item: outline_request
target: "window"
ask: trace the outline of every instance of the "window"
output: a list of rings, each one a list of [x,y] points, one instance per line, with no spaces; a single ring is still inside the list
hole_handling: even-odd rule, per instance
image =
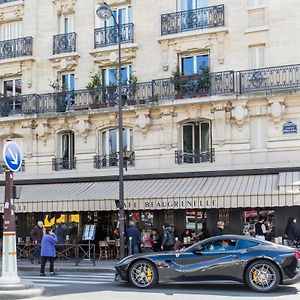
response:
[[[110,130],[103,131],[101,134],[101,147],[99,147],[101,153],[104,160],[103,165],[106,166],[117,166],[118,164],[119,141],[119,133],[118,129],[108,129]],[[133,140],[132,135],[132,129],[130,128],[123,128],[123,150],[132,151]]]
[[[1,41],[14,39],[21,38],[22,36],[22,22],[20,21],[16,21],[18,22],[13,22],[5,23],[0,25],[0,39]]]
[[[60,25],[59,23],[60,32],[58,33],[63,34],[70,33],[74,32],[74,25],[73,27],[74,19],[74,15],[70,14],[68,15],[61,15],[59,21]]]
[[[62,77],[62,84],[65,90],[70,91],[74,91],[75,87],[75,79],[74,74],[70,74],[72,73],[68,74],[63,74]]]
[[[195,9],[199,8],[208,7],[207,0],[179,0],[179,2],[181,6],[181,10],[183,11]]]
[[[16,96],[21,94],[22,92],[22,86],[21,79],[19,78],[15,78],[11,79],[8,79],[3,81],[3,94],[7,97],[12,96]]]
[[[74,74],[70,74],[72,73],[68,74],[63,74],[62,77],[62,91],[68,93],[63,94],[62,97],[63,97],[61,105],[62,106],[60,111],[69,111],[73,108],[74,102],[74,95],[75,83],[75,79]]]
[[[65,131],[58,135],[58,139],[59,143],[58,148],[58,157],[60,158],[54,159],[54,163],[53,168],[54,170],[69,169],[67,170],[74,169],[76,164],[75,157],[75,143],[74,132],[70,131]]]
[[[238,249],[245,249],[257,246],[259,243],[247,240],[238,240],[237,245],[236,249],[237,248]]]
[[[209,58],[208,54],[203,55],[199,54],[200,55],[186,56],[181,57],[181,70],[184,75],[189,75],[199,73],[200,75],[203,71],[203,69],[208,67],[209,65]]]
[[[117,85],[118,83],[118,69],[116,68],[108,68],[102,70],[102,78],[104,85]],[[127,83],[130,78],[132,71],[132,69],[130,65],[126,66],[123,66],[121,69],[121,73],[122,81],[123,83]]]
[[[249,49],[249,62],[250,68],[254,69],[256,68],[260,68],[264,67],[264,61],[265,45],[260,45],[258,46],[250,46]]]
[[[225,240],[219,239],[220,240],[215,240],[205,244],[201,246],[202,252],[209,252],[209,253],[213,252],[217,252],[232,251],[236,250],[236,246],[237,242],[236,240],[223,239]]]

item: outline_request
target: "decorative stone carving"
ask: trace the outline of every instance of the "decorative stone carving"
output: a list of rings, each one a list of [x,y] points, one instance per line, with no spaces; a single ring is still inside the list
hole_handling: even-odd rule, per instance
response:
[[[6,23],[20,20],[23,18],[24,14],[24,3],[20,3],[19,1],[17,2],[12,2],[10,3],[11,5],[4,6],[0,8],[0,23]]]
[[[85,117],[84,119],[80,119],[77,124],[77,130],[79,134],[83,137],[85,144],[87,140],[87,137],[91,129],[91,126],[89,122],[88,117],[87,118]]]
[[[195,119],[199,118],[200,112],[200,107],[195,105],[193,105],[189,107],[188,111],[190,119]]]
[[[63,15],[67,14],[71,14],[75,12],[75,8],[76,0],[53,0],[53,2],[56,6],[57,8],[58,14]]]
[[[58,71],[61,72],[73,70],[78,64],[79,54],[75,52],[71,52],[73,53],[65,53],[51,56],[49,59],[52,63],[52,67]]]
[[[285,111],[285,105],[283,102],[277,101],[273,101],[275,102],[270,103],[268,109],[268,113],[272,118],[274,122],[276,127],[278,127],[280,122],[283,118]]]
[[[248,116],[248,110],[245,104],[238,104],[236,105],[235,105],[233,110],[232,113],[232,117],[235,119],[238,126],[239,130],[241,130],[244,123]]]
[[[226,114],[228,110],[227,103],[224,103],[218,102],[213,104],[213,108],[211,112],[214,114],[214,118],[215,122],[217,139],[218,144],[221,148],[223,146],[225,142],[226,124]]]
[[[149,116],[149,110],[143,110],[141,111],[137,111],[137,115],[136,124],[141,130],[144,136],[145,137],[148,130],[150,126],[151,120]]]
[[[48,137],[51,133],[49,125],[46,123],[41,123],[37,125],[36,130],[35,128],[36,133],[41,140],[43,141],[44,145],[46,145],[47,139]]]

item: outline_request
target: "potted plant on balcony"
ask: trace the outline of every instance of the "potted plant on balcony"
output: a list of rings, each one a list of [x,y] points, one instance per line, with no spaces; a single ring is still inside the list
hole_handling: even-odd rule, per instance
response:
[[[174,84],[174,88],[176,93],[175,98],[178,99],[182,98],[182,80],[183,74],[180,70],[179,66],[177,66],[175,71],[172,73],[171,82],[172,83]]]
[[[118,84],[114,83],[110,83],[110,84],[106,86],[106,98],[107,96],[109,106],[112,107],[116,106],[117,101],[117,97],[118,93],[117,94],[118,88]]]
[[[90,76],[90,81],[86,86],[86,87],[89,91],[89,93],[93,101],[90,105],[90,109],[94,109],[102,107],[106,107],[108,105],[103,101],[101,101],[101,94],[100,90],[102,86],[102,79],[101,72],[99,71]]]
[[[209,94],[210,88],[210,72],[209,67],[205,65],[201,65],[200,68],[199,76],[198,81],[198,85],[200,96],[206,96]]]
[[[137,89],[137,77],[135,75],[131,74],[129,79],[128,82],[128,87],[127,100],[127,104],[130,105],[135,105],[136,103],[135,96]]]
[[[56,104],[57,113],[58,112],[65,112],[68,104],[66,100],[67,96],[66,94],[68,90],[68,86],[65,82],[61,84],[60,83],[59,79],[58,78],[54,81],[50,81],[49,79],[49,86],[51,86],[55,91],[54,100]]]

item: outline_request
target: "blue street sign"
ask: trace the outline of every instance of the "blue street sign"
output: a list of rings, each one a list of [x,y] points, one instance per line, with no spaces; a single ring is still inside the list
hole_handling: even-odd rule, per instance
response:
[[[4,147],[3,152],[3,158],[6,165],[10,170],[15,172],[19,170],[22,164],[22,157],[21,152],[17,144],[13,142],[7,142]]]

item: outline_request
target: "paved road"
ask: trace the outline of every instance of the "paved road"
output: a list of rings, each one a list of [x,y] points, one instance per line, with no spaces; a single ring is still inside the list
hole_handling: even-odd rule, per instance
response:
[[[300,284],[287,287],[280,287],[276,292],[269,294],[265,294],[255,293],[249,290],[242,285],[230,283],[214,284],[204,283],[193,285],[160,284],[157,288],[149,290],[141,290],[132,288],[127,285],[122,283],[115,284],[113,281],[113,274],[97,273],[61,273],[54,277],[41,277],[32,273],[26,273],[20,274],[22,278],[33,281],[36,285],[46,287],[46,292],[43,297],[33,298],[37,300],[47,299],[54,300],[90,300],[94,299],[117,300],[219,300],[223,299],[232,300],[247,299],[251,300],[266,299],[295,300],[300,299]]]

